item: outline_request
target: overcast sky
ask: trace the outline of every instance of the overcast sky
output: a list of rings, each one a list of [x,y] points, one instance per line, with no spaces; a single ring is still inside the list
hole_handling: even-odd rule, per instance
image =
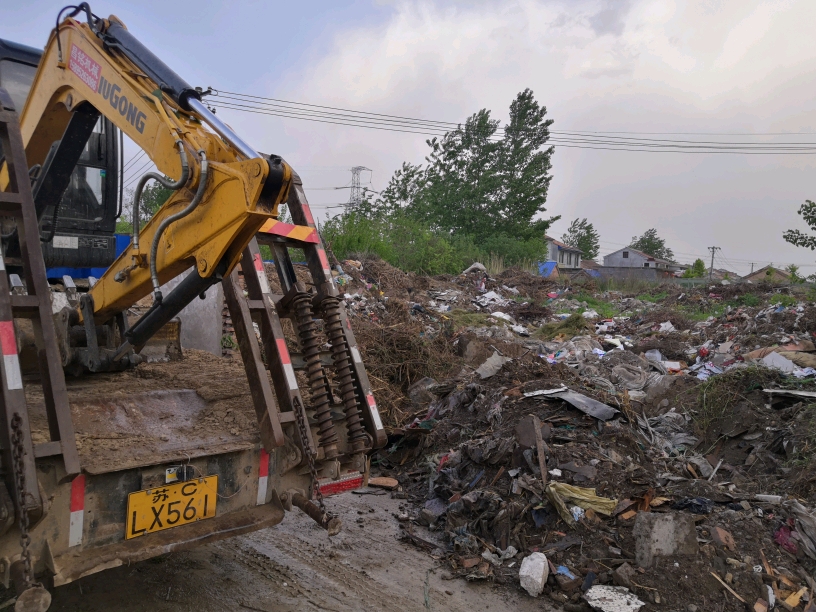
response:
[[[96,1],[90,4],[97,15],[117,14],[131,31],[192,84],[250,94],[383,113],[457,122],[483,107],[504,122],[509,104],[518,92],[529,86],[555,122],[553,129],[677,133],[654,138],[686,138],[687,133],[729,133],[731,140],[816,142],[816,47],[811,39],[816,10],[815,1],[701,0],[693,3],[664,0],[418,1],[181,2],[172,0]],[[780,236],[786,228],[807,229],[795,211],[806,198],[816,199],[815,156],[648,153],[556,148],[547,214],[563,215],[550,234],[559,237],[573,217],[587,217],[600,232],[604,254],[625,245],[632,237],[654,226],[682,262],[707,257],[709,245],[722,247],[715,265],[746,273],[751,265],[800,263],[807,274],[816,273],[816,253],[787,245]],[[221,110],[219,114],[258,149],[282,155],[298,170],[321,217],[347,198],[348,191],[324,189],[349,184],[351,165],[371,167],[371,187],[379,191],[402,161],[421,162],[427,150],[424,137]],[[42,48],[61,4],[37,0],[2,7],[0,37]],[[778,133],[788,136],[737,136]]]

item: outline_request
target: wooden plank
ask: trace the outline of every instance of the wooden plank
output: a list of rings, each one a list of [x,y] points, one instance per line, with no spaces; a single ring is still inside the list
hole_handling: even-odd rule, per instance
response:
[[[539,466],[541,471],[542,484],[546,486],[548,477],[546,462],[546,457],[547,447],[543,440],[541,432],[541,424],[539,418],[535,415],[530,415],[531,417],[534,430],[534,434],[537,448]]]

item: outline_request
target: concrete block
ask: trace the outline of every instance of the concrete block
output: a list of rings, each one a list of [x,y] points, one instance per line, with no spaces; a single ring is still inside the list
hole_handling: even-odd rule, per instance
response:
[[[628,563],[624,563],[612,573],[612,577],[614,585],[629,588],[631,588],[631,581],[634,577],[637,571]]]
[[[636,518],[633,533],[635,540],[635,555],[637,565],[644,568],[652,566],[654,557],[658,556],[681,555],[691,555],[696,554],[698,547],[696,539],[695,523],[691,515],[677,513],[671,514],[662,514],[647,512],[639,512]]]
[[[542,553],[535,552],[524,558],[519,571],[520,584],[531,596],[535,597],[541,594],[546,584],[549,573],[549,565],[546,556]]]

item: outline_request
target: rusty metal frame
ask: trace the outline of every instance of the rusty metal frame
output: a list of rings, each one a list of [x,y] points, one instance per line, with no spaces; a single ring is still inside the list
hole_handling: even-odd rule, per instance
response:
[[[313,228],[316,240],[305,241],[268,233],[259,232],[256,236],[258,242],[270,246],[275,254],[275,262],[284,292],[297,280],[293,276],[287,250],[288,247],[302,249],[316,290],[314,302],[319,307],[325,298],[339,296],[338,291],[332,277],[330,265],[311,210],[302,187],[302,182],[299,176],[293,171],[293,178],[287,203],[288,209],[295,225]],[[344,338],[352,358],[352,366],[355,389],[362,418],[366,430],[373,440],[373,448],[380,448],[385,445],[387,439],[371,389],[370,383],[360,356],[360,352],[344,307],[340,309]],[[275,303],[279,310],[283,307],[279,298]]]
[[[7,190],[0,193],[0,214],[15,218],[27,293],[11,295],[5,266],[0,258],[0,325],[4,359],[0,366],[3,381],[0,408],[0,420],[6,425],[0,429],[4,465],[10,465],[10,424],[14,413],[19,413],[23,421],[26,482],[37,483],[35,458],[62,455],[66,479],[80,474],[80,465],[60,354],[57,345],[50,296],[40,242],[40,237],[18,116],[7,93],[0,88],[0,143],[4,152],[9,181]],[[31,437],[28,413],[19,365],[18,349],[13,326],[14,317],[31,319],[33,329],[51,441],[34,446]],[[33,485],[27,493],[29,503],[41,512],[42,502],[38,489]],[[7,485],[10,491],[17,490],[8,476],[12,470],[7,470]]]

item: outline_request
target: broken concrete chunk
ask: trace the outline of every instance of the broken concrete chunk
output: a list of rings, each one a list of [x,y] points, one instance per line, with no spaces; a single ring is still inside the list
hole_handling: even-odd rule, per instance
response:
[[[599,612],[638,612],[645,604],[625,587],[616,586],[596,585],[589,589],[583,596],[585,600],[591,607]]]
[[[687,514],[659,514],[648,512],[639,512],[636,517],[633,533],[635,540],[635,553],[637,565],[646,569],[652,565],[654,557],[658,556],[679,555],[691,555],[696,554],[698,548],[696,538],[696,532],[694,518]]]
[[[712,538],[715,543],[726,548],[731,551],[736,551],[736,545],[732,534],[726,530],[719,527],[714,527],[711,533]]]
[[[543,553],[535,552],[523,559],[519,572],[520,585],[532,596],[535,597],[541,594],[546,584],[549,573],[549,565],[546,557]]]
[[[635,577],[636,571],[629,563],[622,563],[612,574],[613,581],[616,586],[620,586],[628,588],[631,588],[631,580]]]

